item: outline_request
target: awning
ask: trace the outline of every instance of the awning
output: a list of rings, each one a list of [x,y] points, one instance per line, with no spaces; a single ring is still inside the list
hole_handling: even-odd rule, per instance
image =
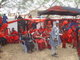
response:
[[[53,7],[52,7],[48,9],[43,11],[39,11],[38,14],[41,15],[68,15],[73,16],[80,15],[80,9],[73,8],[69,7],[55,6]]]

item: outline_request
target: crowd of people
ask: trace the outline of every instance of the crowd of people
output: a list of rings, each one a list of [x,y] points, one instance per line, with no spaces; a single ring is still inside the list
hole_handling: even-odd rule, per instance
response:
[[[20,16],[15,18],[18,19],[23,19],[19,21],[18,24],[18,31],[16,31],[13,27],[12,29],[9,33],[9,28],[8,30],[7,26],[6,22],[7,24],[7,19],[8,19],[6,15],[4,14],[3,18],[0,17],[0,20],[2,20],[2,22],[0,21],[0,44],[3,45],[9,43],[21,43],[22,47],[23,47],[25,52],[30,53],[36,50],[42,50],[46,48],[51,49],[52,56],[57,56],[57,54],[56,50],[57,46],[61,44],[62,42],[62,48],[66,48],[67,47],[66,44],[68,44],[72,45],[72,48],[78,48],[78,51],[80,51],[80,47],[79,46],[80,40],[79,42],[80,38],[80,21],[76,20],[63,20],[57,21],[59,20],[55,21],[51,20],[47,20],[43,22],[43,26],[42,26],[39,28],[37,28],[37,24],[40,22],[36,23],[38,22],[27,21],[27,22],[23,20],[24,19]],[[80,56],[80,52],[78,53]]]
[[[38,23],[37,24],[35,22],[30,22],[26,24],[29,24],[28,27],[25,28],[29,29],[23,32],[24,31],[20,31],[24,33],[21,35],[28,34],[30,35],[28,36],[29,35],[25,35],[31,38],[27,40],[32,40],[30,41],[31,43],[29,44],[32,44],[30,45],[35,47],[31,49],[33,50],[36,46],[37,51],[38,50],[42,50],[46,48],[48,48],[52,50],[52,56],[56,56],[57,55],[56,50],[56,46],[60,45],[62,42],[62,48],[66,48],[67,47],[66,44],[68,44],[72,45],[72,48],[76,48],[80,45],[77,44],[79,44],[78,40],[79,42],[79,34],[80,26],[79,28],[80,24],[79,21],[75,20],[77,21],[73,20],[67,20],[53,21],[48,20],[46,24],[46,22],[44,22],[44,26],[39,28],[38,30],[36,27],[34,29],[33,24],[34,23],[36,24],[35,27]],[[27,52],[28,47],[24,49],[26,49]],[[20,40],[24,40],[26,39],[22,39]],[[27,46],[27,45],[28,44],[24,45]],[[28,43],[29,43],[29,42],[25,42]]]

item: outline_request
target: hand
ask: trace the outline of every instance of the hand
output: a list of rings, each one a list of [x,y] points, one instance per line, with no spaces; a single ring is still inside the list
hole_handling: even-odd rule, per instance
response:
[[[54,42],[58,42],[57,37],[56,39],[55,37]]]

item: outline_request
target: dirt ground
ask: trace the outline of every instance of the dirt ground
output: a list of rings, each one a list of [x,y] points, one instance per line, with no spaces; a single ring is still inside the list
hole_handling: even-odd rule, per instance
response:
[[[52,57],[51,55],[51,51],[48,49],[47,49],[40,51],[36,51],[30,54],[29,53],[25,53],[22,48],[21,45],[22,44],[10,44],[6,46],[5,46],[2,48],[3,52],[4,53],[0,53],[1,58],[0,59],[1,60],[78,60],[78,58],[77,54],[76,49],[70,48],[72,47],[66,47],[68,48],[64,49],[60,47],[57,49],[58,55],[57,59],[56,57]]]

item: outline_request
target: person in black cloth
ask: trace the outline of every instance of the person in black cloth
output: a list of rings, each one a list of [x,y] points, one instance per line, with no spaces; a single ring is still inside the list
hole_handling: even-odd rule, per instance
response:
[[[21,15],[20,15],[16,18],[19,19],[23,19]]]
[[[22,43],[25,47],[24,46],[25,52],[31,53],[32,51],[33,53],[34,45],[30,36],[28,35],[30,34],[26,34],[22,35]]]

